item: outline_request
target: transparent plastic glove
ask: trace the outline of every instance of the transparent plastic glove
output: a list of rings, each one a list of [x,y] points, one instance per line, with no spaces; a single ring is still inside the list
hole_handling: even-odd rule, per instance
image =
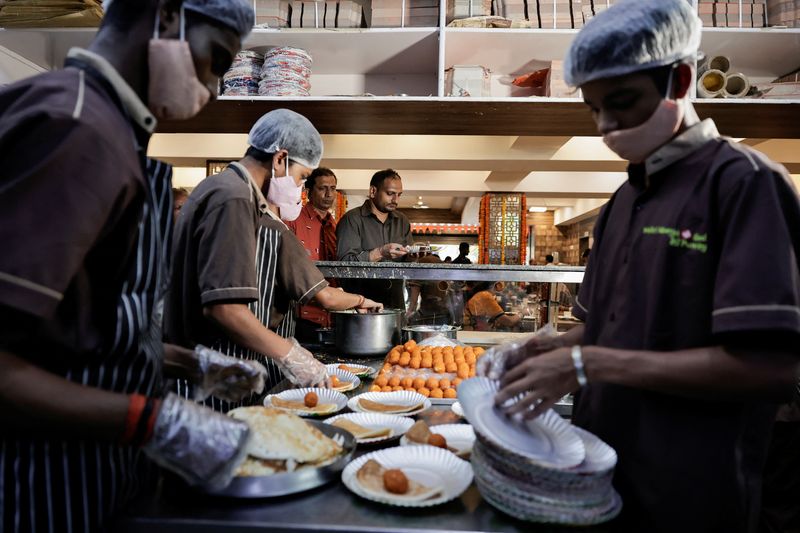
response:
[[[234,357],[230,357],[201,345],[196,345],[194,352],[197,358],[200,374],[200,378],[195,389],[194,401],[202,401],[212,395],[223,400],[233,402],[239,401],[254,393],[261,394],[265,387],[267,372],[263,365],[256,361],[239,359]]]
[[[487,350],[485,354],[479,358],[476,364],[476,375],[495,380],[500,379],[506,371],[514,367],[527,358],[561,347],[556,330],[552,325],[548,324],[523,341],[519,342],[512,342],[499,345]]]
[[[152,437],[143,447],[143,451],[157,464],[180,475],[191,485],[198,485],[210,488],[223,488],[229,484],[236,470],[247,454],[247,445],[250,435],[250,430],[247,424],[211,410],[194,402],[181,398],[173,393],[169,393],[162,402],[155,424]]]
[[[325,365],[315,359],[313,355],[299,344],[296,339],[291,338],[292,347],[288,354],[281,360],[276,362],[279,366],[290,382],[301,387],[308,387],[317,386],[328,387],[328,382],[327,373]]]

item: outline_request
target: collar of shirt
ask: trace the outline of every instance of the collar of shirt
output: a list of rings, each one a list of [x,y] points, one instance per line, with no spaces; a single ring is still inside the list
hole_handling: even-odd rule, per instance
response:
[[[238,162],[231,162],[230,165],[236,167],[247,179],[251,187],[251,194],[256,199],[259,211],[263,214],[266,213],[270,213],[267,202],[261,190],[258,186],[248,169],[245,166]]]
[[[709,141],[720,136],[713,120],[711,119],[706,119],[694,125],[657,150],[646,159],[645,164],[646,174],[649,176],[667,167],[694,152]]]
[[[329,221],[332,217],[331,213],[328,211],[324,217],[320,216],[316,209],[313,206],[310,201],[306,203],[303,209],[306,215],[310,219],[317,218],[323,225]]]
[[[363,217],[367,217],[371,216],[380,222],[376,215],[372,212],[372,203],[370,199],[367,199],[360,209],[360,212]],[[388,213],[387,222],[391,218],[396,216],[395,212],[391,211]]]
[[[103,57],[97,54],[81,48],[74,47],[69,50],[67,57],[82,61],[90,65],[106,78],[106,79],[116,92],[121,102],[132,119],[147,133],[152,134],[156,127],[157,121],[148,108],[141,100],[135,92],[110,63]]]

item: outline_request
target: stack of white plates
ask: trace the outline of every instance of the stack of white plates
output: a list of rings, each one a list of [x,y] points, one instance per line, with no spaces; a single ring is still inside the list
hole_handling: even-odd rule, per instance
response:
[[[251,96],[258,95],[259,91],[259,83],[264,60],[264,56],[256,51],[247,50],[243,50],[236,54],[230,69],[223,75],[223,89],[222,93],[227,96]]]
[[[475,430],[477,439],[474,445],[471,459],[478,488],[485,499],[496,508],[519,519],[536,522],[582,525],[598,524],[614,518],[621,509],[621,501],[611,484],[617,457],[613,449],[591,433],[571,425],[551,410],[531,421],[525,421],[518,417],[509,418],[494,406],[494,397],[498,389],[497,382],[484,378],[474,378],[460,383],[458,396],[466,417]]]
[[[261,74],[261,80],[259,84],[259,94],[263,96],[309,96],[311,87],[310,81],[312,58],[305,50],[291,47],[277,47],[270,50],[266,53]]]

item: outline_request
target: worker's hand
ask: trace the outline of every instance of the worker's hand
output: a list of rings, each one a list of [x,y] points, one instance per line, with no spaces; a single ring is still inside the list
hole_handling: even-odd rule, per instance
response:
[[[383,245],[380,249],[380,254],[383,259],[397,259],[403,257],[408,253],[406,247],[402,245],[395,243],[390,243]]]
[[[201,345],[197,345],[194,351],[197,361],[199,376],[195,390],[195,401],[202,401],[212,395],[223,400],[231,402],[239,401],[253,394],[261,394],[265,387],[267,372],[263,365],[255,361],[230,357]]]
[[[383,304],[379,303],[365,297],[363,302],[355,308],[359,313],[374,312],[381,312],[384,308]]]
[[[211,410],[192,401],[183,399],[173,393],[169,393],[162,402],[155,423],[151,439],[143,446],[143,451],[157,464],[180,475],[191,485],[199,485],[211,488],[222,488],[228,485],[234,476],[236,470],[247,454],[247,445],[250,434],[247,424]]]
[[[500,389],[495,397],[495,404],[503,409],[509,415],[522,414],[523,418],[532,419],[542,414],[566,394],[576,391],[579,387],[570,347],[564,347],[525,360],[504,374],[500,381]]]
[[[325,365],[315,359],[313,355],[299,344],[296,339],[291,338],[292,347],[286,355],[276,362],[289,380],[295,385],[302,387],[316,387],[329,388],[330,384]]]
[[[495,380],[500,379],[508,371],[529,358],[562,346],[556,331],[551,325],[547,325],[522,342],[512,342],[499,345],[488,350],[476,363],[476,375]]]

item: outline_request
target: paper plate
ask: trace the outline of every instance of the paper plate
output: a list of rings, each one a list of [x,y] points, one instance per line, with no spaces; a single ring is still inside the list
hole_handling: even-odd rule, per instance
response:
[[[446,439],[448,447],[454,448],[459,451],[455,454],[460,457],[469,456],[472,450],[476,437],[473,428],[468,424],[444,424],[440,425],[430,426],[431,433],[436,433],[441,435]],[[421,446],[422,444],[410,440],[404,435],[400,441],[400,446]]]
[[[343,394],[334,390],[318,388],[301,388],[297,389],[286,390],[276,395],[268,395],[264,399],[263,404],[267,407],[273,407],[285,410],[299,416],[308,417],[327,417],[334,413],[341,411],[347,404],[347,397]],[[296,401],[303,402],[305,395],[309,392],[315,392],[318,396],[318,404],[336,404],[336,409],[330,413],[320,414],[310,413],[306,411],[289,409],[273,406],[271,400],[273,396],[276,396],[285,401]]]
[[[336,420],[344,418],[352,422],[368,428],[375,429],[387,427],[392,429],[392,434],[386,437],[382,437],[362,439],[357,439],[358,444],[368,444],[389,441],[401,437],[412,426],[414,422],[411,418],[394,415],[374,413],[348,413],[328,418],[324,423],[333,425]]]
[[[358,401],[363,398],[372,401],[389,405],[405,405],[409,406],[423,403],[422,407],[414,411],[399,413],[378,413],[381,414],[395,414],[401,416],[412,416],[425,411],[431,407],[431,403],[429,399],[415,392],[407,391],[396,391],[392,392],[370,392],[361,394],[351,398],[346,404],[353,412],[373,412],[361,408]]]
[[[471,466],[448,451],[430,446],[408,446],[385,449],[366,454],[351,462],[342,473],[342,481],[349,490],[361,497],[372,501],[400,507],[429,507],[441,504],[459,497],[472,483],[473,477]],[[400,468],[410,479],[427,484],[441,484],[443,488],[442,493],[436,497],[421,501],[398,501],[388,494],[384,497],[368,492],[361,488],[356,476],[359,469],[370,459],[374,459],[387,469]]]
[[[352,373],[361,378],[367,378],[373,376],[377,371],[373,368],[365,365],[353,363],[334,363],[332,364],[327,364],[326,368],[329,374],[338,370],[343,370],[338,368],[342,364],[346,366],[354,368],[360,370]]]
[[[572,429],[576,432],[583,442],[585,449],[585,460],[573,470],[579,473],[600,473],[608,471],[614,468],[617,462],[617,453],[613,448],[598,437],[592,433],[581,428],[573,425]]]
[[[451,409],[452,412],[458,416],[462,418],[464,418],[464,412],[462,406],[460,402],[456,401],[456,402],[452,404]]]
[[[480,377],[466,380],[459,385],[458,396],[466,417],[475,430],[495,445],[522,457],[522,458],[554,469],[566,469],[579,465],[585,459],[585,450],[583,442],[571,426],[552,410],[548,410],[542,415],[533,420],[523,421],[520,416],[508,417],[494,406],[494,397],[498,389],[497,382]]]
[[[342,383],[348,383],[353,384],[346,387],[333,389],[343,393],[354,390],[361,385],[361,380],[353,373],[336,368],[332,369],[328,368],[327,367],[331,365],[326,365],[327,371],[328,375],[331,376],[335,375]]]

